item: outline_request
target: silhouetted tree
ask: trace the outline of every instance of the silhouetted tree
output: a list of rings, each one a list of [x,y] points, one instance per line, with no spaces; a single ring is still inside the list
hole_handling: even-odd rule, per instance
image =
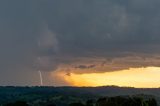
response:
[[[4,106],[30,106],[24,101],[17,101],[14,103],[9,103]]]
[[[148,105],[149,106],[157,106],[157,103],[155,99],[153,98],[151,99],[150,99],[147,101]]]
[[[93,100],[89,100],[86,102],[86,106],[93,106],[94,104]]]
[[[107,106],[107,98],[99,98],[96,103],[96,106]]]
[[[85,106],[85,105],[79,102],[77,103],[72,103],[68,105],[70,106]]]
[[[142,98],[138,97],[132,97],[134,98],[128,97],[124,97],[116,96],[118,97],[103,98],[98,99],[97,104],[96,102],[96,106],[157,106],[157,103],[155,99],[151,99],[147,100],[146,98],[146,100]]]
[[[52,103],[53,104],[49,104],[46,106],[56,106],[56,105]]]

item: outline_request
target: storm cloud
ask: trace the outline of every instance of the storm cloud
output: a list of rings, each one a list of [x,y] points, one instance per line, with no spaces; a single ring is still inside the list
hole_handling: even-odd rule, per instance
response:
[[[160,50],[160,29],[160,1],[158,0],[99,0],[101,1],[93,0],[12,0],[0,0],[0,46],[1,50],[0,55],[0,70],[2,74],[4,71],[11,72],[23,70],[23,71],[32,70],[52,71],[62,66],[66,66],[66,68],[81,68],[85,74],[85,68],[90,68],[91,71],[96,70],[96,72],[113,71],[135,67],[160,66],[159,56]]]

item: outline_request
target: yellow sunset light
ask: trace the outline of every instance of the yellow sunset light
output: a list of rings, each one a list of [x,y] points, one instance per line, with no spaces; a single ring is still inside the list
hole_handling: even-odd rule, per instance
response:
[[[116,71],[112,72],[96,73],[86,73],[82,74],[70,73],[70,75],[66,75],[66,73],[64,72],[56,72],[57,75],[67,83],[72,86],[93,86],[91,87],[98,86],[106,86],[111,85],[124,86],[140,88],[147,88],[160,87],[160,68],[158,67],[148,67],[144,68],[131,68],[127,70]]]

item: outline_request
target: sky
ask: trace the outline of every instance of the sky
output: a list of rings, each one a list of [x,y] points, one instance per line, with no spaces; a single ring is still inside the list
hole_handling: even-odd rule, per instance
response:
[[[41,85],[41,80],[39,74],[41,72],[43,80],[43,85],[50,86],[95,86],[112,85],[138,87],[160,87],[160,79],[156,76],[160,74],[160,29],[159,31],[160,25],[160,1],[158,0],[0,0],[0,77],[0,85],[29,86]]]

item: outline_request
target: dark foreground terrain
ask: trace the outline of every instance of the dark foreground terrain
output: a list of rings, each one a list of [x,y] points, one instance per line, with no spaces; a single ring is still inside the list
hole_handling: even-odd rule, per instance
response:
[[[145,89],[141,89],[121,87],[112,86],[106,87],[15,87],[11,86],[9,87],[0,87],[0,106],[160,106],[160,88]]]

